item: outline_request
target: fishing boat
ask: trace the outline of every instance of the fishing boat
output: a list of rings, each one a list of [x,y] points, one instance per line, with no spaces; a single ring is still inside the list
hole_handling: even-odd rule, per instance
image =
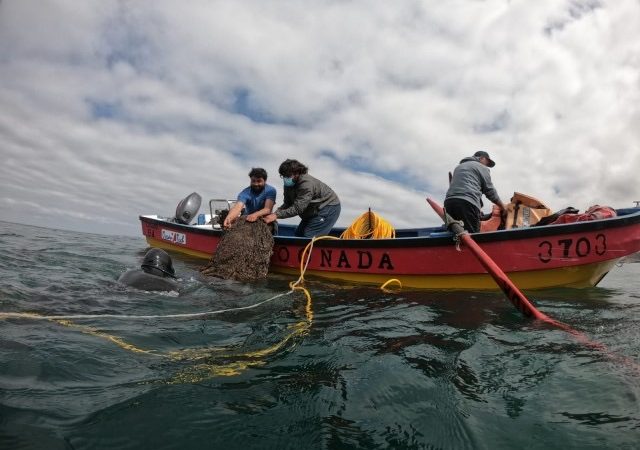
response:
[[[382,239],[338,239],[345,228],[335,228],[331,232],[332,239],[315,240],[308,256],[305,251],[311,240],[294,236],[295,226],[280,223],[274,242],[270,271],[295,275],[300,272],[302,259],[306,265],[305,278],[317,277],[348,282],[381,285],[391,279],[397,279],[404,288],[427,289],[446,289],[495,290],[499,289],[495,281],[469,250],[455,241],[454,235],[443,227],[396,229],[394,238]],[[557,287],[581,288],[594,286],[623,258],[640,251],[640,207],[618,209],[614,218],[474,233],[473,239],[520,289],[537,289]],[[180,204],[175,216],[140,215],[142,231],[148,245],[205,259],[210,259],[223,234],[221,215],[225,208],[216,208],[222,201],[231,205],[231,201],[216,199],[209,201],[210,214],[200,214],[196,222],[193,210],[185,220],[179,213],[187,203],[185,198]]]

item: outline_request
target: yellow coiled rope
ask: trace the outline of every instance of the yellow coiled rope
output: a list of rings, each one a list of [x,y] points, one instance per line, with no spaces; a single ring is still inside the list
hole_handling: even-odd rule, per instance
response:
[[[395,238],[395,229],[389,222],[369,209],[369,211],[364,213],[355,220],[340,236],[343,239],[376,239]]]

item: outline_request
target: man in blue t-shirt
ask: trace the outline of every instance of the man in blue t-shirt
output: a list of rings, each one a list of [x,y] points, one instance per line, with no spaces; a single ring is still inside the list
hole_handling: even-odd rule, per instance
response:
[[[236,202],[229,212],[224,221],[224,227],[227,228],[233,224],[241,214],[246,216],[246,220],[250,222],[254,222],[259,218],[271,213],[276,201],[276,190],[273,186],[266,184],[267,176],[266,170],[262,168],[253,168],[249,173],[250,181],[250,186],[241,191],[238,195]]]

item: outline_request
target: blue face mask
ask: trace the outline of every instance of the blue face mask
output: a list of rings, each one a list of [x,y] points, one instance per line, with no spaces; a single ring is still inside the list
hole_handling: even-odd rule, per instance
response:
[[[295,185],[294,181],[292,177],[284,177],[283,179],[283,183],[285,187],[291,187]]]

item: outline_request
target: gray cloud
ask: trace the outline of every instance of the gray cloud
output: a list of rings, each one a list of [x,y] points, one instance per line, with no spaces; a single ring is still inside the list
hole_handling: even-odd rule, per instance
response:
[[[0,203],[5,220],[104,233],[138,234],[138,214],[172,215],[179,200],[195,190],[205,198],[233,197],[246,183],[251,166],[265,166],[279,190],[277,167],[284,158],[295,157],[309,166],[312,174],[332,184],[344,203],[340,224],[347,225],[370,206],[398,227],[438,224],[423,197],[443,198],[449,172],[462,157],[486,148],[498,164],[493,170],[494,183],[505,200],[515,191],[531,194],[558,209],[569,205],[583,209],[595,203],[627,207],[640,197],[636,189],[640,144],[640,7],[635,0],[534,2],[467,1],[426,5],[422,2],[308,1],[303,3],[163,0],[74,2],[22,0],[0,3]]]

